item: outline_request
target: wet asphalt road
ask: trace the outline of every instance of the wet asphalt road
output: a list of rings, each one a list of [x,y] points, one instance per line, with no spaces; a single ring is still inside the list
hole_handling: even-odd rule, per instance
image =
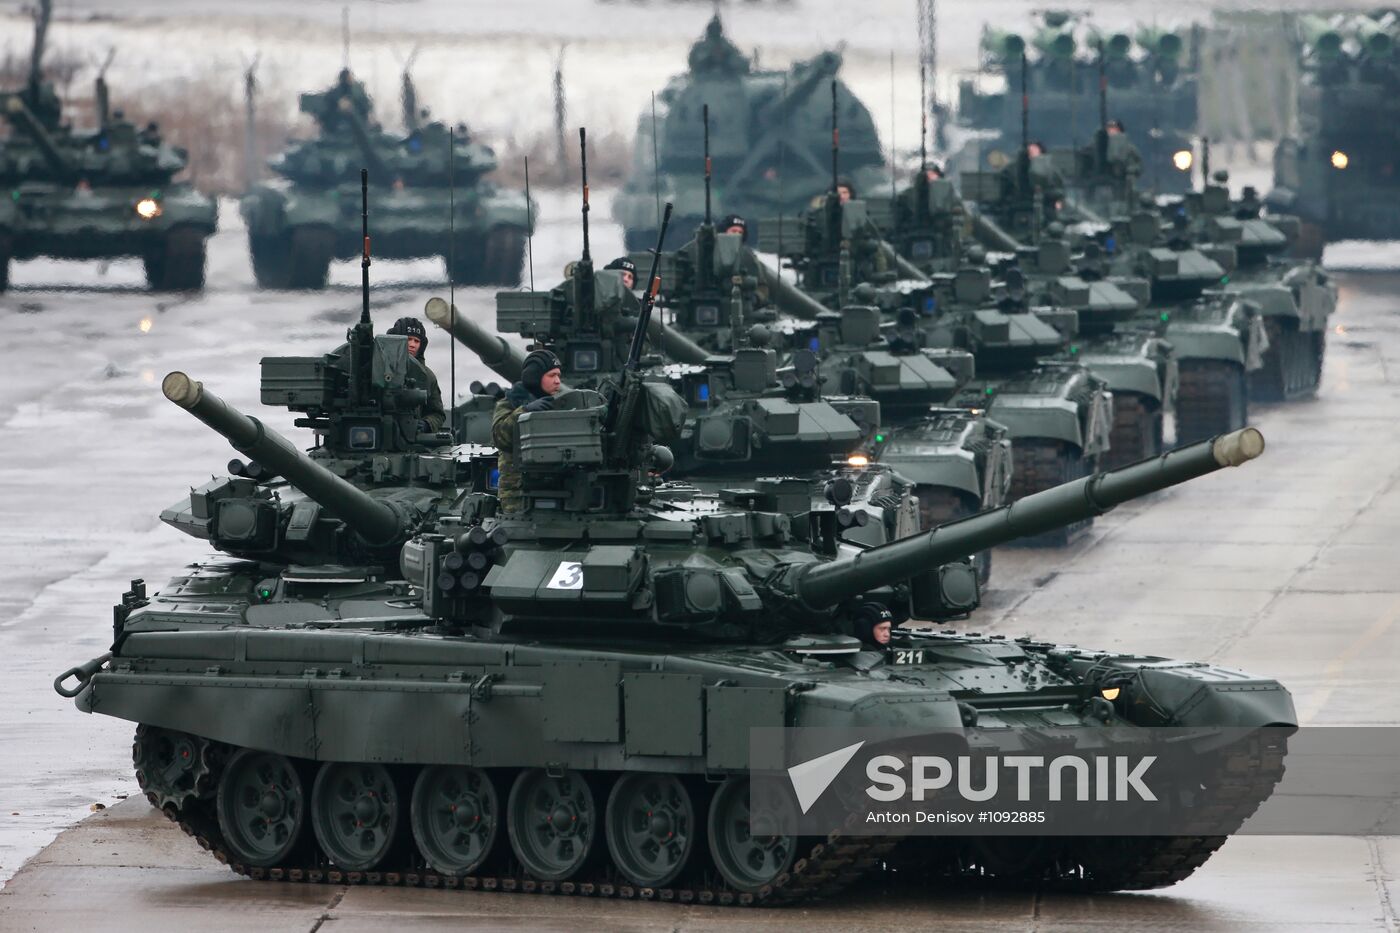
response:
[[[57,671],[102,652],[110,640],[110,607],[132,576],[160,583],[201,548],[155,519],[189,485],[222,470],[232,450],[159,396],[160,376],[181,367],[242,408],[257,409],[257,359],[264,354],[317,354],[338,340],[358,307],[358,269],[346,263],[332,273],[336,287],[316,296],[262,295],[254,292],[233,210],[211,251],[210,291],[192,302],[155,298],[139,291],[140,266],[19,265],[0,311],[7,374],[0,385],[0,748],[0,879],[95,803],[131,792],[128,725],[77,713],[48,687]],[[1121,508],[1064,551],[999,550],[993,587],[975,627],[1114,649],[1210,660],[1275,677],[1291,688],[1305,724],[1396,724],[1400,711],[1394,668],[1400,653],[1400,490],[1400,274],[1347,274],[1319,399],[1256,410],[1269,449],[1260,461]],[[539,929],[921,928],[1039,930],[1397,930],[1396,839],[1236,837],[1192,879],[1159,893],[1105,897],[1039,897],[968,891],[856,892],[831,904],[801,910],[747,911],[537,897],[257,884],[233,877],[137,799],[122,803],[65,834],[0,890],[0,930],[135,929],[182,925],[204,930]],[[375,319],[382,327],[438,292],[439,262],[376,265],[376,275],[400,284],[375,291]],[[537,245],[536,280],[550,285],[577,245],[566,201],[559,200]],[[491,320],[489,291],[458,291],[459,306]],[[593,246],[601,258],[621,244],[616,229],[596,225]],[[447,389],[447,348],[440,340],[428,352]],[[459,388],[482,371],[458,357]],[[273,427],[290,428],[290,414],[269,412]],[[93,287],[68,291],[52,287],[75,280]]]

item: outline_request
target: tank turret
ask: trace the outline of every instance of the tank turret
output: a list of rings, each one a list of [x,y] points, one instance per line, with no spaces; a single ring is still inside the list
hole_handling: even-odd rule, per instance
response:
[[[241,413],[183,373],[176,371],[167,375],[161,385],[165,396],[229,440],[236,449],[254,459],[261,467],[285,478],[333,517],[345,523],[372,547],[381,548],[401,543],[411,532],[419,516],[395,503],[375,499],[313,460],[259,420]],[[248,521],[256,526],[255,516],[240,515],[232,521]],[[229,537],[229,530],[215,528],[213,534]],[[220,515],[221,524],[230,521]],[[371,434],[365,432],[366,443]]]

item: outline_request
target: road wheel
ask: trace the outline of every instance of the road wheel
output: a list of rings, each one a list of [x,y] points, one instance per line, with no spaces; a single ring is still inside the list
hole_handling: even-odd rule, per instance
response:
[[[491,229],[485,238],[482,262],[482,284],[515,287],[521,284],[523,268],[525,263],[526,235],[523,229],[511,226],[498,226]]]
[[[402,821],[400,795],[392,777],[382,765],[371,763],[348,763],[326,762],[318,772],[312,792],[312,825],[322,851],[337,867],[352,871],[367,871],[380,864],[397,842]]]
[[[1248,413],[1248,399],[1244,370],[1238,363],[1221,360],[1184,360],[1179,363],[1179,386],[1176,410],[1177,444],[1181,445],[1203,440],[1244,427]]]
[[[327,283],[329,265],[333,255],[334,237],[332,231],[323,227],[299,227],[291,232],[289,243],[289,264],[288,287],[297,290],[323,290]]]
[[[242,748],[230,759],[220,779],[216,795],[217,820],[226,846],[236,862],[255,867],[271,867],[287,861],[303,837],[306,810],[303,778],[293,762],[282,755]]]
[[[291,257],[290,238],[287,234],[273,235],[249,235],[250,252],[255,279],[259,288],[284,290],[290,287],[291,277]]]
[[[1112,469],[1159,455],[1163,447],[1163,414],[1155,401],[1143,396],[1127,392],[1115,391],[1113,400],[1114,420],[1110,435],[1110,448],[1105,456],[1104,469]]]
[[[519,775],[513,785],[507,805],[507,827],[512,849],[518,861],[532,877],[546,881],[564,881],[578,874],[589,864],[598,848],[598,814],[592,790],[582,775],[572,770],[557,778],[540,769],[529,769]]]
[[[609,796],[606,813],[607,844],[614,863],[623,876],[639,887],[656,888],[669,886],[684,871],[697,845],[700,828],[689,791],[674,775],[632,773],[619,778]]]
[[[918,500],[922,529],[929,530],[941,524],[974,514],[979,511],[978,504],[962,491],[933,485],[916,485],[915,492]],[[984,586],[989,582],[992,565],[992,549],[988,548],[972,556],[977,571],[979,584]]]
[[[191,225],[178,225],[167,232],[161,242],[143,257],[147,283],[151,289],[159,291],[195,291],[204,288],[206,259],[206,235],[204,231]]]
[[[764,831],[765,824],[788,803],[779,797],[776,785],[769,792],[774,799],[764,799],[761,813],[754,814],[754,822],[751,826],[749,778],[731,776],[720,786],[711,803],[707,824],[710,853],[716,869],[730,886],[744,893],[756,893],[790,871],[797,857],[799,837]]]
[[[1063,442],[1040,439],[1013,440],[1013,473],[1008,500],[1013,501],[1085,476],[1091,472],[1091,465],[1079,449]],[[1032,537],[1024,538],[1011,542],[1016,546],[1039,547],[1059,547],[1067,545],[1077,534],[1092,523],[1092,518],[1060,528],[1054,529]]]
[[[422,855],[434,870],[455,877],[469,875],[477,871],[493,852],[498,835],[500,810],[497,793],[490,776],[480,769],[460,766],[432,766],[423,769],[416,780],[412,796],[411,821],[413,836]]]

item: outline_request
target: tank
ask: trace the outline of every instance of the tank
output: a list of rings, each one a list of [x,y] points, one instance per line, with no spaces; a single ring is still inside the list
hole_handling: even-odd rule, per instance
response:
[[[0,152],[0,180],[12,193],[0,213],[0,290],[8,285],[10,261],[42,257],[102,260],[121,257],[140,257],[150,289],[161,291],[187,291],[203,289],[207,239],[217,227],[216,202],[175,177],[187,167],[187,152],[164,141],[155,122],[139,129],[118,110],[108,110],[106,80],[98,74],[98,126],[81,131],[62,121],[62,106],[51,83],[45,80],[41,66],[52,3],[44,2],[38,10],[28,80],[21,89],[0,93],[0,112],[11,130]]]
[[[647,249],[655,244],[661,200],[676,204],[676,231],[663,247],[674,250],[703,218],[704,198],[700,173],[701,109],[708,104],[714,116],[711,143],[715,183],[713,210],[721,216],[736,211],[752,219],[799,211],[827,188],[831,134],[829,86],[835,81],[841,115],[845,171],[858,188],[873,190],[889,183],[878,134],[869,111],[837,76],[843,60],[839,52],[829,50],[784,71],[762,69],[727,38],[717,15],[689,53],[689,71],[672,79],[656,98],[655,123],[650,107],[639,116],[631,171],[613,205],[613,218],[623,226],[627,249]]]
[[[1400,20],[1393,11],[1373,14],[1340,14],[1328,20],[1300,16],[1297,50],[1302,72],[1297,88],[1297,131],[1279,142],[1275,152],[1273,187],[1266,200],[1270,211],[1295,215],[1302,221],[1296,254],[1320,260],[1325,243],[1345,239],[1392,239],[1400,237],[1400,221],[1390,207],[1400,195],[1400,177],[1395,154],[1400,148],[1397,90],[1400,85],[1400,60],[1393,48],[1400,35]]]
[[[441,255],[455,284],[516,286],[520,284],[527,237],[537,214],[522,192],[499,187],[486,178],[497,166],[495,153],[461,126],[451,130],[443,123],[409,112],[404,135],[391,134],[374,121],[373,101],[349,71],[343,69],[334,85],[325,91],[300,95],[300,110],[316,121],[315,137],[293,144],[268,162],[278,180],[254,186],[240,201],[240,211],[246,223],[255,276],[260,287],[282,289],[324,289],[331,261],[357,257],[362,249],[354,189],[361,166],[368,168],[376,206],[376,255],[399,260]]]
[[[908,392],[900,383],[908,366],[942,371],[947,392],[937,403],[983,415],[1005,428],[1013,449],[1010,494],[1017,497],[1092,470],[1108,449],[1112,419],[1111,398],[1104,381],[1076,361],[1047,362],[1067,346],[1076,326],[1073,310],[1025,306],[1023,289],[1011,307],[997,307],[1007,293],[977,257],[956,255],[946,258],[958,272],[926,274],[885,240],[870,205],[858,197],[843,203],[832,193],[817,207],[796,218],[763,226],[759,250],[775,248],[779,232],[802,289],[824,303],[845,305],[838,314],[819,315],[814,323],[789,329],[795,346],[815,346],[837,379],[858,383],[877,374],[890,382],[889,392]],[[876,448],[875,456],[917,460],[928,451],[932,438],[921,435],[919,425],[931,424],[920,416],[915,395],[909,392],[915,424],[902,424],[887,414],[887,445]],[[1063,544],[1067,535],[1058,532],[1038,544]],[[850,353],[858,344],[863,352],[859,360]]]
[[[849,835],[838,825],[818,840],[750,830],[750,728],[768,726],[899,726],[912,720],[969,734],[979,719],[1042,730],[1041,708],[1054,708],[1057,732],[1228,724],[1249,734],[1214,757],[1202,783],[1232,782],[1230,825],[1235,827],[1269,796],[1282,771],[1283,738],[1261,745],[1262,727],[1297,723],[1289,693],[1274,681],[1214,666],[908,626],[907,618],[956,619],[974,611],[980,596],[964,554],[1060,526],[1259,455],[1263,438],[1252,428],[1059,487],[918,535],[872,547],[838,545],[833,531],[850,517],[843,495],[797,516],[783,509],[783,481],[760,482],[720,500],[667,484],[639,486],[654,451],[655,423],[625,420],[640,386],[633,367],[608,398],[578,390],[573,405],[521,417],[524,512],[497,514],[491,496],[469,496],[405,544],[399,566],[412,591],[400,616],[330,624],[201,628],[152,619],[138,598],[122,605],[113,650],[61,674],[54,686],[80,709],[137,723],[136,770],[150,800],[235,872],[257,879],[650,899],[708,904],[793,904],[830,896],[854,882],[877,882],[902,853],[890,837]],[[1225,839],[1216,836],[1122,838],[1106,863],[1097,840],[1066,838],[1050,855],[1022,860],[1017,873],[978,854],[978,840],[942,837],[966,875],[1035,887],[1044,873],[1067,871],[1090,889],[1161,887],[1192,873]],[[868,649],[853,634],[860,607],[873,600],[900,622],[888,651]],[[1151,679],[1153,703],[1134,702],[1138,683]],[[901,842],[919,856],[923,840]]]
[[[1249,396],[1253,400],[1271,403],[1315,395],[1321,379],[1329,317],[1336,307],[1337,287],[1318,262],[1309,258],[1291,259],[1286,255],[1301,230],[1297,218],[1277,215],[1261,216],[1262,205],[1253,186],[1245,186],[1240,199],[1230,199],[1227,174],[1222,170],[1205,179],[1200,190],[1188,194],[1182,202],[1164,204],[1166,212],[1185,211],[1199,240],[1232,248],[1233,258],[1225,291],[1238,295],[1258,308],[1265,336],[1260,367],[1250,373]]]
[[[981,42],[987,65],[985,75],[960,81],[957,124],[972,137],[949,161],[957,172],[998,170],[1013,161],[1022,143],[1022,87],[1030,102],[1026,126],[1029,138],[1054,148],[1078,146],[1090,140],[1098,124],[1100,63],[1114,102],[1109,116],[1145,142],[1141,169],[1144,185],[1159,192],[1185,192],[1191,185],[1191,154],[1198,121],[1196,32],[1149,28],[1104,34],[1064,11],[1041,11],[1040,20],[1023,34],[986,26]],[[1027,64],[1022,85],[1022,60]]]

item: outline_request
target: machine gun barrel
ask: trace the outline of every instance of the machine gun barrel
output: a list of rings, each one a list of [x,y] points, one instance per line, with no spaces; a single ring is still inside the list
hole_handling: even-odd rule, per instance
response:
[[[441,298],[435,297],[428,300],[425,307],[425,314],[429,320],[448,332],[461,343],[472,351],[490,368],[501,377],[512,382],[520,380],[525,356],[521,350],[507,342],[504,338],[483,328],[463,313],[453,313],[454,308]]]
[[[891,585],[981,550],[1103,514],[1116,505],[1258,457],[1264,450],[1264,438],[1256,428],[1245,429],[1170,451],[1161,456],[1057,486],[1021,499],[1009,505],[936,527],[928,532],[873,548],[849,559],[808,565],[798,572],[792,587],[793,595],[809,608],[822,609],[881,586]]]
[[[386,547],[404,539],[412,532],[407,516],[385,502],[375,499],[334,474],[257,419],[240,412],[182,372],[168,373],[161,384],[165,396],[229,440],[234,447],[273,473],[284,477],[299,490],[321,505],[326,512],[343,522],[374,547]]]
[[[5,116],[14,125],[29,135],[54,173],[65,179],[71,178],[74,174],[74,166],[62,153],[53,139],[19,94],[11,94],[5,100]]]

